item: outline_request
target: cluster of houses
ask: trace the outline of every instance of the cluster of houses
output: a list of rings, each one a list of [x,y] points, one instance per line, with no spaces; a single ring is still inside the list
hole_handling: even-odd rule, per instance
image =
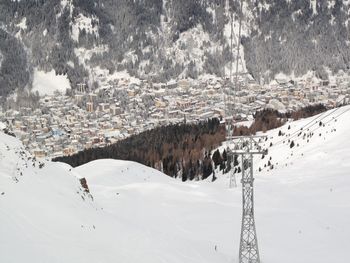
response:
[[[52,96],[45,96],[40,99],[40,105],[37,109],[27,108],[21,108],[17,111],[13,110],[0,111],[0,121],[6,123],[10,131],[20,138],[29,151],[39,158],[48,157],[52,158],[65,155],[70,155],[82,150],[93,147],[102,147],[137,133],[170,123],[195,122],[215,117],[225,117],[225,113],[231,114],[234,109],[236,121],[243,121],[251,119],[253,113],[261,109],[270,108],[282,111],[292,111],[311,104],[322,103],[330,107],[349,102],[350,96],[350,78],[345,75],[336,77],[330,81],[321,81],[314,78],[291,81],[284,79],[279,79],[268,85],[258,85],[248,76],[241,75],[236,90],[228,80],[211,77],[194,80],[186,80],[174,81],[164,84],[147,82],[133,83],[126,79],[112,83],[107,87],[98,89],[93,92],[87,92],[83,89],[78,89],[70,95],[56,94]]]

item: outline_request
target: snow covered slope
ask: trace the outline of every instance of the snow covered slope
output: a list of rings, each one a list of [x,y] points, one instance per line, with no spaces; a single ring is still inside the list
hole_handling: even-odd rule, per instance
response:
[[[16,139],[0,133],[0,246],[1,262],[61,262],[64,257],[70,258],[71,262],[76,262],[80,257],[81,249],[89,240],[93,224],[96,220],[91,212],[95,210],[87,195],[82,191],[78,179],[71,175],[66,165],[50,163],[43,164],[37,161],[24,151],[22,146]]]
[[[228,177],[223,175],[213,183],[208,181],[184,183],[168,177],[155,170],[136,163],[112,160],[99,160],[74,169],[66,165],[46,162],[42,169],[23,149],[16,139],[0,133],[0,248],[1,262],[143,262],[186,262],[194,263],[219,262],[238,263],[238,255],[241,213],[241,188],[228,189]],[[255,189],[257,231],[262,262],[310,263],[348,262],[347,251],[349,247],[350,226],[347,222],[350,215],[350,176],[348,172],[350,164],[350,107],[344,107],[309,119],[289,123],[279,129],[269,132],[266,147],[272,142],[268,156],[256,158],[256,169],[263,168],[260,172],[256,172]],[[86,178],[92,197],[85,193],[79,183],[80,176]],[[296,145],[292,148],[281,140],[288,138],[288,133]],[[308,137],[304,139],[302,134],[298,136],[301,126]],[[263,167],[272,156],[270,167]],[[286,135],[278,136],[279,130]],[[313,130],[314,136],[308,135]]]
[[[348,223],[350,216],[350,132],[350,107],[348,106],[326,112],[317,116],[288,124],[281,128],[268,133],[267,148],[272,141],[273,146],[269,148],[269,154],[263,159],[257,160],[256,168],[264,168],[261,173],[257,172],[256,189],[256,210],[260,247],[264,262],[276,262],[281,261],[281,254],[284,262],[348,262],[347,252],[350,248],[350,227]],[[271,166],[264,167],[270,158]],[[286,135],[278,136],[279,130]],[[293,140],[295,146],[290,148]]]
[[[66,75],[56,75],[55,71],[53,70],[49,72],[40,71],[36,69],[35,68],[34,75],[33,83],[33,87],[32,91],[34,92],[38,91],[40,95],[44,96],[45,95],[54,95],[55,91],[58,91],[64,94],[65,93],[67,89],[71,89],[69,81]]]

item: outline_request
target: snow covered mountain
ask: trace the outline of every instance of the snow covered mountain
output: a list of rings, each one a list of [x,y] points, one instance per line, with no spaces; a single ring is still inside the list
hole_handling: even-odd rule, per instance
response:
[[[177,78],[189,77],[196,78],[202,74],[212,74],[222,76],[225,68],[228,73],[230,66],[230,43],[231,27],[233,32],[233,51],[237,44],[239,8],[239,0],[117,0],[28,0],[24,1],[0,0],[0,95],[6,95],[17,88],[31,87],[36,77],[50,71],[68,78],[74,88],[78,82],[87,82],[90,87],[114,84],[121,75],[164,82]],[[348,71],[350,58],[349,47],[349,1],[335,0],[309,0],[301,1],[279,0],[243,1],[243,35],[240,59],[233,56],[233,60],[239,59],[240,71],[249,71],[257,81],[270,81],[277,73],[299,76],[314,70],[319,77],[326,78],[327,72]],[[229,21],[232,12],[234,22]]]
[[[24,262],[153,262],[238,262],[238,254],[241,213],[241,187],[228,189],[228,175],[220,176],[215,182],[207,181],[182,183],[150,168],[131,162],[111,160],[98,160],[74,169],[65,164],[34,160],[15,138],[0,133],[0,247],[1,263]],[[333,262],[346,263],[348,259],[350,228],[348,223],[350,192],[349,162],[350,158],[350,107],[346,106],[308,119],[288,123],[282,127],[267,133],[268,139],[264,145],[269,148],[268,156],[256,158],[255,204],[257,231],[262,262],[280,262],[282,257],[285,263]],[[86,178],[85,189],[80,182],[80,178]],[[271,165],[264,166],[270,160]]]

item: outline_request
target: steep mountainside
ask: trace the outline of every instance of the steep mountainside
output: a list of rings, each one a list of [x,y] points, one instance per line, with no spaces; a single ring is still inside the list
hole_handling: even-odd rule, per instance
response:
[[[239,5],[237,0],[117,0],[28,0],[24,1],[0,0],[0,50],[1,56],[0,95],[6,95],[15,88],[31,87],[34,69],[45,71],[55,70],[56,74],[66,74],[74,87],[76,83],[83,81],[88,82],[90,87],[94,87],[106,78],[113,81],[119,71],[140,78],[151,78],[157,81],[165,81],[179,77],[196,77],[201,74],[207,73],[222,76],[225,64],[227,72],[229,68],[231,26],[229,14],[233,13],[233,49],[237,44]],[[247,70],[258,80],[270,80],[276,73],[283,72],[287,74],[303,75],[310,70],[315,70],[320,77],[326,78],[326,71],[348,70],[350,57],[349,46],[349,1],[335,0],[305,0],[301,1],[279,0],[243,1],[243,36],[242,43],[244,47],[240,62],[240,70]]]
[[[350,57],[349,38],[350,1],[336,0],[304,0],[300,1],[280,0],[276,1],[266,0],[261,1],[255,1],[252,15],[254,19],[254,26],[251,27],[251,32],[247,38],[243,39],[243,44],[246,49],[246,62],[250,71],[255,77],[262,76],[267,80],[274,76],[274,74],[281,72],[291,75],[302,75],[311,70],[316,71],[319,78],[327,78],[327,71],[337,72],[339,70],[348,70]]]

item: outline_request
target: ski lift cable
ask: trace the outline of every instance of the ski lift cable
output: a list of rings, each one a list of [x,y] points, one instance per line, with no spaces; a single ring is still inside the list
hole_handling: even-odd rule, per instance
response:
[[[347,109],[334,117],[331,119],[325,122],[324,124],[327,124],[337,119],[346,113],[350,111],[350,108]],[[311,131],[312,133],[321,128],[319,125],[318,127],[317,127]],[[270,147],[270,148],[274,148],[272,147],[274,146]],[[286,160],[284,157],[284,161]],[[335,112],[334,110],[333,113]],[[283,146],[282,144],[281,146]]]
[[[242,13],[243,7],[242,9],[243,4],[243,0],[241,0],[240,3],[239,23],[239,29],[237,47],[236,64],[235,80],[234,93],[234,113],[236,116],[236,111],[237,109],[236,104],[236,100],[238,81],[238,68],[239,64],[240,48],[241,37],[242,19]]]
[[[298,130],[289,135],[288,136],[288,137],[281,140],[275,143],[272,147],[278,146],[280,144],[287,140],[289,140],[293,138],[302,131],[306,128],[310,128],[317,124],[317,122],[320,121],[321,121],[326,118],[333,114],[341,108],[342,107],[339,107],[337,108],[331,112],[330,111],[327,115],[327,112],[325,112],[322,114],[318,116],[306,124],[304,125]],[[311,126],[309,127],[308,126],[311,124]],[[322,117],[321,118],[321,119],[318,118]],[[314,121],[318,121],[316,122]]]
[[[336,116],[329,120],[323,123],[326,124],[327,124],[333,121],[334,120],[335,120],[341,116],[345,114],[345,113],[350,111],[350,108],[342,112]],[[317,127],[313,130],[311,131],[313,132],[321,128],[319,125],[318,127]]]

